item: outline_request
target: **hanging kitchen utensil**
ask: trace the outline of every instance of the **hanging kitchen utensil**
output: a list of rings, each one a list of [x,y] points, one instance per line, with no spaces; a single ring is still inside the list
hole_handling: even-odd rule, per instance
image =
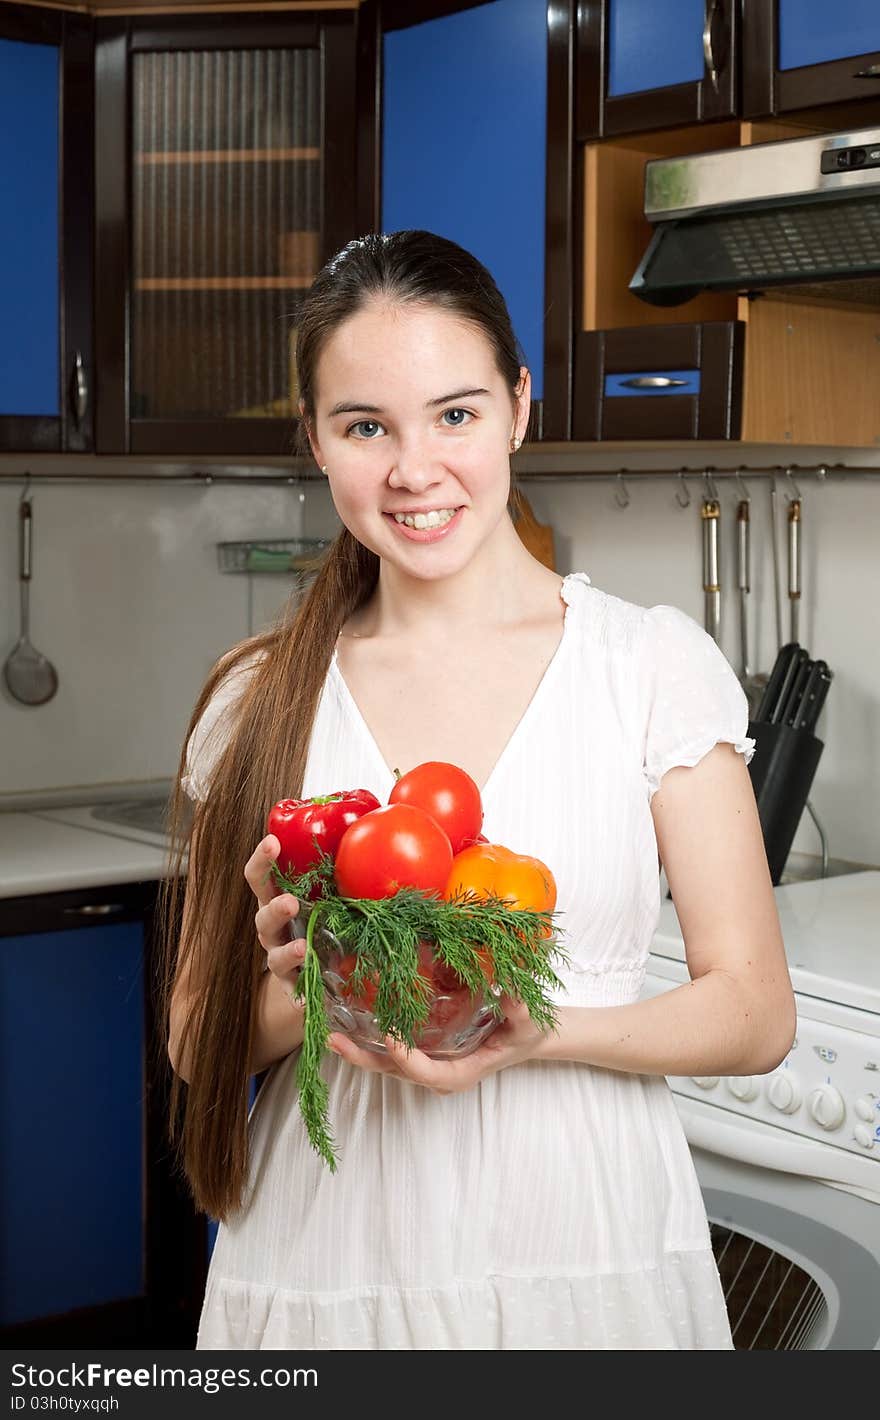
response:
[[[720,631],[720,593],[718,551],[718,537],[720,514],[720,504],[717,498],[710,497],[707,493],[704,497],[701,509],[703,536],[703,566],[704,620],[705,628],[717,643]]]
[[[748,613],[748,600],[750,593],[750,499],[744,498],[738,503],[737,512],[738,544],[738,582],[740,601],[742,671],[739,678],[748,702],[750,719],[754,719],[768,680],[767,673],[752,673],[749,660]]]
[[[777,633],[777,648],[781,651],[783,644],[783,636],[778,545],[777,512],[777,504],[776,499],[777,491],[775,475],[770,482],[771,549],[772,553],[774,598]]]
[[[32,573],[32,514],[30,501],[23,498],[20,505],[20,588],[21,622],[20,637],[4,665],[4,678],[11,695],[22,703],[30,705],[43,704],[53,697],[58,687],[57,673],[52,663],[33,646],[29,639],[29,586]]]
[[[798,496],[789,500],[788,517],[788,593],[790,604],[790,640],[798,641],[798,630],[801,589],[801,561],[800,557],[801,539],[801,501]]]
[[[535,558],[551,570],[555,571],[554,532],[552,526],[539,523],[526,495],[518,488],[514,499],[515,515],[515,529],[524,545]]]

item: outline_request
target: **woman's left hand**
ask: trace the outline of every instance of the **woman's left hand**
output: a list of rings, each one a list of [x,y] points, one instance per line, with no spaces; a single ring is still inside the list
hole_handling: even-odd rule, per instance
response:
[[[349,1037],[339,1032],[331,1032],[327,1047],[342,1058],[367,1070],[396,1076],[427,1088],[438,1094],[448,1094],[471,1089],[482,1079],[502,1069],[533,1057],[547,1034],[533,1023],[523,1002],[508,996],[501,996],[505,1017],[480,1047],[462,1059],[436,1060],[417,1049],[410,1050],[405,1044],[389,1036],[385,1037],[386,1055],[356,1046]]]

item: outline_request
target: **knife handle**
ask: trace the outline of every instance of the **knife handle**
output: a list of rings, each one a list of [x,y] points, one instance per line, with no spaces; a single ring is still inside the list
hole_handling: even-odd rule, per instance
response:
[[[795,677],[781,714],[781,723],[794,727],[798,713],[815,665],[814,661],[808,658],[801,664]]]
[[[778,700],[771,710],[770,715],[770,722],[776,724],[782,723],[785,710],[788,704],[792,689],[802,665],[808,658],[808,651],[794,642],[795,649],[785,669],[785,673]]]
[[[815,663],[815,684],[806,689],[795,727],[810,731],[814,730],[833,678],[833,673],[822,659]]]
[[[779,694],[785,675],[791,657],[797,649],[797,643],[791,642],[781,646],[772,668],[754,719],[758,721],[769,721],[771,713],[777,702]]]

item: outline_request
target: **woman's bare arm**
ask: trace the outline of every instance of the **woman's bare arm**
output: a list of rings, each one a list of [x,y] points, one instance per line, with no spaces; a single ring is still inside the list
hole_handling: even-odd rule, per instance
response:
[[[683,934],[691,982],[650,999],[617,1007],[559,1008],[559,1031],[544,1037],[536,1052],[536,1058],[580,1060],[618,1070],[675,1075],[768,1073],[785,1058],[796,1034],[796,1009],[753,789],[744,760],[728,743],[721,743],[692,768],[678,767],[666,773],[651,803],[658,845]]]

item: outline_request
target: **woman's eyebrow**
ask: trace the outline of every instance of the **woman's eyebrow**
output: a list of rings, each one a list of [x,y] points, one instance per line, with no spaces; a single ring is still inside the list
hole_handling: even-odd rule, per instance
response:
[[[480,396],[491,396],[491,391],[483,388],[457,390],[438,398],[430,400],[426,403],[426,408],[436,407],[463,398],[472,398]],[[347,402],[342,402],[333,406],[328,413],[329,418],[345,413],[353,413],[380,414],[384,413],[381,407],[365,403]]]

